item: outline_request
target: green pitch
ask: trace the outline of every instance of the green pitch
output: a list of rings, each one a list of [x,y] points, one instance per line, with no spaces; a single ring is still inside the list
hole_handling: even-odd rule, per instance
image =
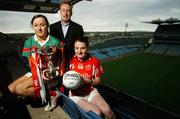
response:
[[[121,91],[125,92],[154,104],[171,111],[180,114],[180,102],[179,104],[180,98],[180,57],[168,56],[156,55],[140,53],[136,54],[117,59],[112,61],[102,63],[105,70],[105,74],[102,75],[103,82]]]

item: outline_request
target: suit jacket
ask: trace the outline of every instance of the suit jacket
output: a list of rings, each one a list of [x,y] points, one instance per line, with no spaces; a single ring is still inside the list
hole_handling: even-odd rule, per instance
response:
[[[51,25],[50,26],[50,35],[51,35],[60,40],[61,42],[62,40],[65,44],[65,57],[68,62],[69,62],[72,57],[73,57],[74,53],[74,42],[77,37],[82,37],[84,34],[83,27],[80,25],[72,21],[70,21],[68,30],[66,36],[64,37],[61,24],[61,21],[55,23]]]

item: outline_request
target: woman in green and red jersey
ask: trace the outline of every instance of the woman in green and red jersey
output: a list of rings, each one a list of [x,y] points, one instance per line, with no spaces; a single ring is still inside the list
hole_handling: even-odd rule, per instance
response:
[[[54,56],[57,56],[57,54],[55,53],[59,52],[58,48],[60,45],[59,40],[49,35],[48,31],[49,25],[49,23],[47,19],[44,15],[40,15],[40,14],[34,16],[31,21],[31,25],[35,33],[35,35],[34,35],[25,41],[23,49],[22,55],[25,60],[24,61],[27,68],[27,73],[10,84],[8,87],[11,93],[22,96],[30,96],[41,97],[39,96],[43,94],[40,91],[42,88],[38,79],[46,80],[48,79],[47,72],[45,76],[44,70],[45,71],[46,71],[48,67],[47,68],[48,59],[45,57],[40,56],[37,52],[41,50],[41,48],[51,47]],[[59,73],[58,75],[62,76],[64,71],[63,67],[60,68],[61,65],[57,59],[54,63],[53,61],[53,65],[59,65]],[[45,108],[46,111],[48,111],[55,107],[52,102],[51,106]],[[56,94],[52,94],[52,96],[56,97]],[[46,96],[43,97],[46,101]],[[62,57],[62,53],[60,50],[61,54],[61,58]],[[55,104],[55,99],[54,102]],[[42,99],[42,95],[41,98]]]

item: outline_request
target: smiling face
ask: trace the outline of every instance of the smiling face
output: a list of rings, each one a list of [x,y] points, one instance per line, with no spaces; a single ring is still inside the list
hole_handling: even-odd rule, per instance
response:
[[[74,45],[74,47],[75,55],[76,55],[78,59],[82,60],[86,58],[88,52],[88,48],[85,43],[77,40]]]
[[[70,20],[72,13],[72,6],[71,6],[68,4],[62,4],[60,7],[60,11],[61,21],[66,22],[64,23],[68,23]]]
[[[47,32],[48,26],[46,20],[42,17],[38,17],[34,19],[32,25],[34,30],[37,37],[38,38],[42,39],[43,37],[43,39],[47,37]]]

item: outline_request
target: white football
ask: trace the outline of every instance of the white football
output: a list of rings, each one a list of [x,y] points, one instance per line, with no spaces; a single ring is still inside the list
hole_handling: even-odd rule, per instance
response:
[[[67,71],[63,76],[63,84],[66,88],[71,89],[75,89],[80,86],[81,81],[81,77],[79,73],[75,71]]]

